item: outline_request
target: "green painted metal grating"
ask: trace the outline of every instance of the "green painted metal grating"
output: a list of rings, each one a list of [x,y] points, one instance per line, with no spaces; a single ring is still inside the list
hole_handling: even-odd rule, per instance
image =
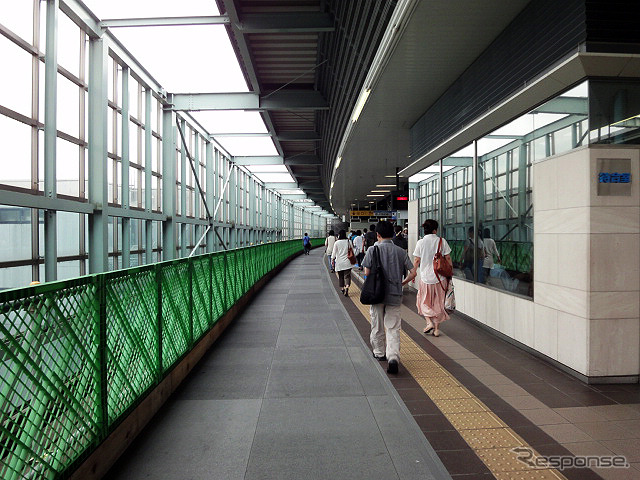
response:
[[[31,287],[0,292],[0,478],[8,480],[25,479],[49,479],[65,477],[104,440],[126,416],[238,299],[266,274],[293,254],[302,251],[302,240],[293,240],[204,255]],[[317,246],[323,239],[314,239]]]

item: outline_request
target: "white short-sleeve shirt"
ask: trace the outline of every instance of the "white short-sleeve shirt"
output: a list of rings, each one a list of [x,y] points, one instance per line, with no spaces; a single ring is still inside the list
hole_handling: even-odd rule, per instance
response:
[[[420,278],[423,283],[428,284],[434,284],[438,283],[438,280],[433,269],[433,259],[437,251],[439,239],[441,238],[434,234],[430,234],[424,236],[416,245],[413,255],[421,258],[420,267]],[[442,238],[441,252],[443,256],[450,254],[451,249],[446,239]]]

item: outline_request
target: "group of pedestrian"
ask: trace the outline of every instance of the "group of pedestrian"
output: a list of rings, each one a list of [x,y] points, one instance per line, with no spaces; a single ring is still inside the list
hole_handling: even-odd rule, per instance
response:
[[[363,262],[365,277],[371,273],[375,249],[384,274],[386,283],[384,299],[381,303],[370,305],[371,328],[370,341],[374,357],[381,361],[388,360],[387,372],[393,374],[398,372],[400,353],[401,308],[404,286],[419,276],[417,302],[417,307],[420,314],[426,318],[425,334],[431,333],[436,337],[440,336],[440,324],[449,318],[443,302],[447,288],[443,288],[442,281],[434,271],[433,260],[438,250],[452,268],[451,249],[447,241],[437,235],[438,221],[429,219],[423,223],[424,236],[419,240],[413,253],[414,259],[412,263],[407,252],[406,235],[395,240],[402,232],[396,228],[395,235],[393,225],[385,221],[379,222],[375,229],[377,240],[367,252]]]
[[[409,259],[408,250],[407,230],[385,221],[370,225],[370,229],[357,230],[348,237],[345,230],[339,230],[338,237],[332,229],[325,241],[325,250],[330,271],[338,274],[342,294],[348,297],[351,284],[351,271],[356,262],[366,278],[377,261],[384,272],[385,289],[383,302],[370,305],[371,328],[370,341],[374,357],[380,361],[388,361],[388,372],[394,374],[398,372],[400,348],[401,309],[404,285],[417,280],[417,293],[416,306],[419,313],[426,321],[423,333],[439,337],[441,323],[450,318],[444,301],[451,278],[442,278],[434,268],[434,259],[438,252],[453,271],[451,248],[446,240],[438,235],[439,224],[436,220],[428,219],[422,225],[424,236],[418,240],[413,253],[413,262]],[[496,246],[487,229],[477,239],[478,246],[474,244],[474,229],[470,227],[463,251],[461,267],[467,276],[476,268],[482,282],[496,259],[500,263],[500,256]],[[358,259],[352,263],[351,256]]]
[[[474,227],[469,227],[468,232],[468,237],[465,241],[461,262],[461,267],[466,279],[473,281],[474,277],[474,271],[477,271],[478,278],[477,279],[479,283],[486,283],[491,271],[496,262],[501,263],[500,255],[495,242],[491,237],[489,228],[485,228],[483,232],[478,234],[477,245],[474,244]],[[474,254],[475,256],[475,266],[474,263]]]

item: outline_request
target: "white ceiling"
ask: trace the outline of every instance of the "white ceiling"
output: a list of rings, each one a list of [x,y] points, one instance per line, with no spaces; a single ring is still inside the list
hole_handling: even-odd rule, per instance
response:
[[[448,88],[527,4],[529,0],[470,0],[462,1],[438,0],[419,2],[385,68],[373,89],[343,151],[343,159],[335,178],[331,201],[336,213],[345,215],[354,201],[364,202],[376,184],[394,183],[384,176],[396,174],[396,167],[403,168],[409,164],[409,129],[429,107]]]

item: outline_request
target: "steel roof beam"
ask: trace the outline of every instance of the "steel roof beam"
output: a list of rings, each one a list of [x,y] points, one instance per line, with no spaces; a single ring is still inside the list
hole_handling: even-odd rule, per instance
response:
[[[302,90],[286,91],[282,90],[268,95],[261,96],[255,93],[198,93],[172,94],[170,100],[174,110],[182,111],[223,110],[241,110],[250,111],[273,110],[329,110],[329,104],[318,91],[310,90]]]
[[[208,25],[221,25],[230,24],[230,20],[228,16],[192,16],[170,17],[157,17],[135,18],[105,19],[100,22],[100,26],[109,28],[130,27],[168,26]]]
[[[274,190],[290,190],[299,189],[298,183],[296,182],[268,182],[264,183],[265,188],[266,188]]]
[[[282,198],[286,200],[302,200],[310,198],[305,194],[281,194],[281,198]]]
[[[317,132],[309,130],[310,131],[284,131],[280,132],[277,136],[278,140],[283,141],[318,141],[322,140],[321,136]]]
[[[332,16],[325,13],[315,12],[297,12],[293,13],[261,14],[243,14],[237,28],[242,34],[255,33],[293,33],[316,32],[330,32],[335,30],[334,22]]]
[[[288,166],[315,165],[322,165],[322,161],[319,156],[313,155],[296,155],[298,156],[284,157],[284,164]]]
[[[259,165],[284,165],[285,163],[281,156],[237,156],[233,157],[233,161],[238,165],[244,166]]]

